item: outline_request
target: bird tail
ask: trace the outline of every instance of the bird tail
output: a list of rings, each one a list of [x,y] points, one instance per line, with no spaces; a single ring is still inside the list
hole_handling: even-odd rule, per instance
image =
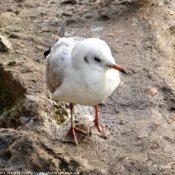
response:
[[[65,29],[67,22],[68,21],[64,20],[58,30],[57,36],[60,37],[64,37],[65,31]],[[51,49],[50,47],[50,49],[44,52],[44,57],[46,58],[49,53],[50,53]]]
[[[67,22],[68,21],[64,20],[58,30],[57,36],[58,35],[60,37],[64,37],[65,33],[65,29]]]

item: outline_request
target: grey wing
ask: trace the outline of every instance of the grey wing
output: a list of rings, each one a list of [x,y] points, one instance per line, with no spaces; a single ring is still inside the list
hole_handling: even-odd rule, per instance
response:
[[[73,48],[78,41],[73,39],[74,38],[61,38],[51,49],[51,51],[47,57],[47,63],[46,67],[45,76],[46,83],[49,89],[52,93],[62,84],[64,76],[64,71],[67,67],[71,66],[71,53]]]
[[[57,80],[56,75],[55,77],[52,73],[52,70],[50,62],[47,62],[45,74],[45,79],[47,86],[51,93],[53,93],[57,88],[58,87],[61,85],[61,79],[59,80]]]

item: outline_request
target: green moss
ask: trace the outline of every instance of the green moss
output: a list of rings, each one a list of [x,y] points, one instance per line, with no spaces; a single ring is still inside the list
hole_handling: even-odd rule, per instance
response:
[[[20,113],[23,102],[23,101],[25,98],[25,91],[26,91],[20,83],[19,81],[15,80],[10,71],[6,71],[2,65],[0,65],[0,101],[0,127],[3,127],[8,128],[6,127],[17,128],[20,124],[21,126],[21,115]]]
[[[61,103],[56,103],[58,104],[54,104],[53,108],[54,106],[54,118],[57,120],[58,124],[65,124],[65,123],[67,120],[68,114],[66,108],[66,106],[65,105]]]

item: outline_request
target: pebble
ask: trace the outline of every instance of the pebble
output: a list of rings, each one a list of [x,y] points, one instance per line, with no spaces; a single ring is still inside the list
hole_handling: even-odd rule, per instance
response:
[[[102,161],[106,161],[106,159],[104,158],[102,158]]]
[[[160,169],[164,170],[167,169],[172,169],[171,165],[163,165],[165,166],[160,166]]]
[[[99,27],[93,26],[91,27],[91,31],[99,32],[103,30],[103,27]]]
[[[93,3],[96,5],[100,4],[101,2],[101,0],[97,0]]]
[[[148,90],[148,92],[151,96],[155,96],[157,93],[157,89],[152,87]]]
[[[84,117],[90,119],[88,120],[93,121],[94,120],[94,116],[90,115],[84,115]]]
[[[175,16],[175,12],[171,10],[167,13],[170,15]]]
[[[36,46],[37,49],[43,51],[47,50],[46,49],[46,48],[40,45]]]
[[[68,12],[63,12],[62,15],[65,16],[72,16],[72,12],[70,12],[66,11]]]
[[[20,43],[17,43],[17,47],[18,46],[22,48],[25,48],[24,44]]]
[[[10,52],[8,51],[12,50],[12,44],[11,43],[5,36],[1,35],[0,36],[0,51],[5,52]]]
[[[111,36],[111,37],[115,36],[115,33],[108,33],[107,36]]]
[[[128,41],[123,44],[128,45],[131,43]]]
[[[153,122],[154,125],[161,125],[161,122],[157,121]]]

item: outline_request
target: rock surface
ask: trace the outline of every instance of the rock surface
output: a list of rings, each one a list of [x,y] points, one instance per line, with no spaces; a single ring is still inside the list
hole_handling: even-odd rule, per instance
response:
[[[0,35],[0,51],[3,52],[10,52],[12,49],[12,45],[6,37],[2,35]]]
[[[144,175],[175,174],[175,153],[174,149],[175,123],[175,48],[175,2],[170,0],[120,0],[110,1],[105,0],[97,1],[89,0],[69,1],[43,0],[10,0],[0,2],[0,34],[6,37],[12,45],[14,52],[0,53],[0,151],[0,172],[20,172],[24,174],[44,172],[48,174],[68,173],[73,174],[98,174],[102,175],[123,174],[140,174]],[[115,61],[127,70],[128,76],[121,75],[122,82],[119,88],[103,103],[99,105],[100,121],[110,129],[113,134],[106,141],[96,135],[88,136],[80,141],[79,145],[75,146],[67,143],[62,143],[61,139],[69,127],[69,112],[66,104],[52,102],[44,81],[45,58],[43,60],[43,51],[48,49],[54,42],[54,36],[57,32],[59,26],[64,19],[68,19],[67,34],[80,37],[96,37],[104,39],[110,45]],[[88,132],[92,124],[91,118],[94,110],[90,107],[82,107],[77,105],[75,112],[75,123]],[[157,90],[157,94],[153,96],[147,93],[151,86]]]

